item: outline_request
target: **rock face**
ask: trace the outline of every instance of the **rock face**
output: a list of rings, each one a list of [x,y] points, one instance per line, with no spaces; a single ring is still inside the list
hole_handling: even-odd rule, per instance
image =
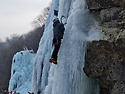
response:
[[[125,34],[125,6],[124,8],[125,4],[125,0],[86,0],[88,6],[92,14],[94,14],[95,17],[98,22],[99,22],[101,27],[102,27],[102,31],[104,36],[103,37],[104,40],[107,40],[111,42],[115,41],[119,38],[122,38],[125,42],[125,36],[124,38]]]
[[[98,78],[100,86],[100,94],[125,94],[125,49],[125,44],[122,39],[118,39],[115,43],[113,41],[112,43],[104,40],[99,41],[95,41],[88,43],[87,51],[85,59],[85,64],[84,71],[88,77],[97,78]]]
[[[92,10],[95,9],[97,10],[102,9],[108,8],[121,6],[125,6],[125,0],[86,0],[88,7],[88,8]]]
[[[119,8],[115,7],[113,8],[102,10],[100,12],[100,16],[99,14],[102,28],[103,36],[104,34],[103,39],[106,40],[111,41],[111,42],[115,41],[119,38],[122,38],[125,42],[125,36],[124,38],[125,34],[125,9],[123,8]]]
[[[88,77],[97,78],[98,78],[100,86],[100,94],[125,94],[125,49],[124,51],[125,47],[125,0],[86,0],[88,7],[89,8],[91,13],[94,15],[95,19],[99,22],[102,29],[103,36],[103,40],[99,41],[95,41],[88,43],[88,46],[85,61],[84,71]]]

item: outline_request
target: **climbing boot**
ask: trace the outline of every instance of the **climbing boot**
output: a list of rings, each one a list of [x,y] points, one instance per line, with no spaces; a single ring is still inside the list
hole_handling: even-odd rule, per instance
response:
[[[57,64],[57,61],[53,58],[52,57],[49,61],[50,63],[54,62],[52,63]]]
[[[48,62],[52,63],[54,60],[54,58],[52,58],[48,60],[50,61]]]
[[[56,64],[57,64],[57,61],[54,60],[53,63]]]

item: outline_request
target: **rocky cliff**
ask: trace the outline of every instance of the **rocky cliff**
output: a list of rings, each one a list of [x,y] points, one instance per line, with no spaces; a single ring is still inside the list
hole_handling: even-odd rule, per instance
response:
[[[125,0],[102,0],[104,1],[100,0],[102,1],[98,0],[86,0],[87,4],[88,4],[88,8],[89,8],[92,14],[94,14],[94,15],[96,19],[100,24],[101,28],[102,26],[102,31],[104,35],[104,40],[107,40],[113,42],[111,41],[115,41],[119,38],[124,38],[125,34],[125,7],[124,9],[125,4]]]
[[[94,15],[95,19],[99,22],[102,29],[103,36],[103,40],[99,41],[95,41],[91,42],[88,43],[87,51],[85,59],[85,65],[84,70],[88,77],[95,78],[96,78],[99,80],[100,88],[100,94],[125,94],[125,58],[124,60],[125,54],[125,12],[125,7],[124,9],[125,4],[125,0],[86,0],[88,7],[89,8],[91,13]]]
[[[100,94],[125,94],[125,57],[125,43],[120,39],[118,39],[115,43],[113,42],[109,42],[104,40],[96,41],[95,41],[88,43],[87,51],[85,61],[85,65],[84,70],[86,74],[88,77],[97,78],[99,80],[100,88]]]

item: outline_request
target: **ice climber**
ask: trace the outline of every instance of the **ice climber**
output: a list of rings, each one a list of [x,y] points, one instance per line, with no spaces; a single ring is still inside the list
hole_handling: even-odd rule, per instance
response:
[[[12,94],[12,91],[11,91],[9,92],[8,93],[8,94]]]
[[[64,30],[65,30],[63,23],[60,23],[59,19],[57,18],[56,17],[53,21],[53,41],[52,45],[56,46],[55,47],[52,54],[51,59],[49,60],[52,64],[52,62],[55,64],[57,64],[57,56],[61,43],[61,39],[63,39]],[[54,12],[54,14],[55,14],[55,13]]]
[[[38,89],[37,94],[40,94],[41,93],[40,89]]]

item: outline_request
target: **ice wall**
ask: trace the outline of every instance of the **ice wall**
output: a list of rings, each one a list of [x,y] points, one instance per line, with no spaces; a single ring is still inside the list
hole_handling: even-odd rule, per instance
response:
[[[9,82],[9,86],[8,90],[14,92],[15,92],[15,91],[20,93],[21,94],[27,94],[28,91],[31,91],[32,75],[33,69],[33,60],[35,56],[34,52],[31,50],[24,50],[26,51],[21,51],[16,53],[13,58],[11,72],[11,78]]]
[[[101,39],[101,35],[99,26],[98,25],[95,21],[93,17],[88,10],[84,0],[53,0],[52,3],[47,21],[46,20],[45,30],[44,34],[41,40],[39,45],[39,49],[35,58],[33,74],[32,89],[35,94],[39,88],[41,90],[41,94],[98,94],[99,91],[98,88],[97,80],[87,78],[85,74],[83,72],[84,61],[84,57],[86,49],[86,42],[88,41],[97,40]],[[65,16],[67,20],[67,24],[65,26],[65,32],[61,47],[58,54],[58,64],[56,65],[48,63],[52,53],[53,49],[51,45],[52,45],[53,34],[52,27],[53,29],[52,24],[54,16],[53,13],[54,9],[58,9],[59,11],[59,20],[63,14]]]

